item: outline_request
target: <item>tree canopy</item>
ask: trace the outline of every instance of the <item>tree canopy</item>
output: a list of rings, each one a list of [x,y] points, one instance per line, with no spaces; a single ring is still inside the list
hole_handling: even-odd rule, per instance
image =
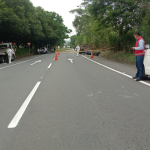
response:
[[[141,0],[87,0],[83,0],[83,3],[76,9],[70,11],[70,13],[72,13],[76,15],[75,19],[73,23],[74,27],[75,27],[77,32],[77,36],[76,43],[81,44],[90,44],[94,46],[96,48],[107,46],[108,47],[112,47],[117,51],[122,50],[129,51],[130,47],[135,45],[134,44],[135,40],[133,37],[133,33],[138,30],[141,32],[147,43],[149,42],[150,43],[150,8],[150,2],[147,0],[139,1]]]
[[[54,12],[52,12],[44,11],[44,9],[40,7],[34,7],[30,0],[0,0],[0,41],[7,42],[14,42],[19,45],[20,43],[26,44],[27,42],[31,42],[35,45],[44,45],[48,44],[55,45],[63,45],[64,43],[64,39],[69,38],[68,34],[71,32],[63,23],[63,21],[62,17],[58,14]]]

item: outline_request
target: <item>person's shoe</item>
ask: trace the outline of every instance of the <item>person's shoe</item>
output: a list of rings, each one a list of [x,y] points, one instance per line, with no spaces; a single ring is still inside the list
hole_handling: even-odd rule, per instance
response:
[[[139,78],[135,76],[133,77],[132,78],[132,79],[136,79]]]
[[[137,78],[136,81],[141,81],[141,78]]]

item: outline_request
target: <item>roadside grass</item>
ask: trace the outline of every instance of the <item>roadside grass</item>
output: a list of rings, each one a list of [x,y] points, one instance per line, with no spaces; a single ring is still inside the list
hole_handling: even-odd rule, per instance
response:
[[[25,48],[18,48],[16,52],[16,56],[22,57],[20,56],[27,56],[32,54],[30,52],[29,54],[29,49]]]
[[[72,49],[70,48],[60,48],[62,49],[57,49],[57,51],[70,50]]]
[[[133,54],[127,53],[123,51],[122,51],[115,53],[112,51],[101,51],[101,55],[99,56],[104,57],[110,59],[112,59],[117,61],[131,63],[135,63],[136,59],[135,60],[135,55]]]

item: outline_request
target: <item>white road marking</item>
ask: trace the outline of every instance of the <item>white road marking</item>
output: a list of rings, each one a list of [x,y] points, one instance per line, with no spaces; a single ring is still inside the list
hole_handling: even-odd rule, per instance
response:
[[[52,65],[52,62],[48,67],[48,69],[50,69]]]
[[[124,73],[111,68],[107,66],[97,62],[87,57],[82,55],[82,57],[83,57],[97,64],[106,68],[115,72],[123,75],[129,78],[131,78],[133,77]],[[150,86],[150,84],[144,81],[139,81],[139,82],[144,84],[145,85]]]
[[[24,61],[14,64],[0,68],[0,70],[3,69],[14,66],[27,62],[31,61],[40,57],[46,56],[44,55],[37,57]]]
[[[72,63],[73,63],[73,59],[69,58],[68,60]]]
[[[15,128],[18,124],[20,120],[28,106],[33,97],[41,83],[42,82],[37,82],[37,83],[27,98],[23,104],[20,108],[19,110],[12,120],[8,126],[8,128]]]
[[[39,61],[35,61],[32,65],[31,63],[31,66],[37,63],[41,62],[41,60],[37,60]]]
[[[148,86],[150,86],[150,84],[144,81],[139,81],[139,82],[144,84]]]

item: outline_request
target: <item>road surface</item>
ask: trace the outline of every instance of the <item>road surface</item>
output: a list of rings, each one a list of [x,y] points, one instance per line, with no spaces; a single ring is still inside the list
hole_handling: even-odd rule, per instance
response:
[[[134,67],[107,60],[97,57],[91,60],[88,56],[82,56],[76,57],[76,53],[61,53],[57,61],[54,61],[54,54],[40,55],[21,59],[14,62],[11,65],[7,64],[1,64],[0,67],[0,144],[0,150],[150,150],[150,84],[148,81],[144,82],[137,82],[131,79],[131,76],[135,74],[136,70]]]

